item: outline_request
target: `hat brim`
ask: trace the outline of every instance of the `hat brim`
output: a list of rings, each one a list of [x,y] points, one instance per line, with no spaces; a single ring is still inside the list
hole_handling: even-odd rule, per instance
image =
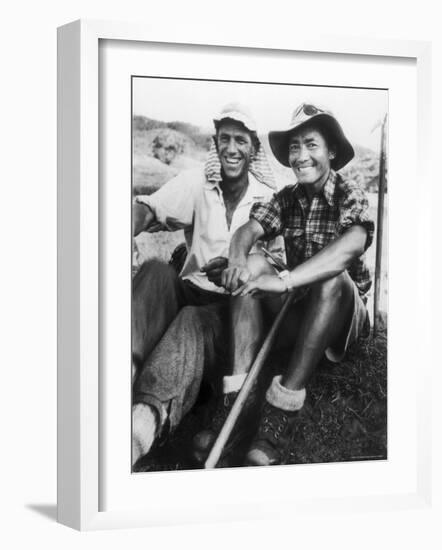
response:
[[[223,122],[228,121],[232,121],[240,124],[249,132],[256,132],[256,126],[254,122],[249,118],[236,113],[232,114],[233,113],[227,113],[224,117],[224,115],[220,118],[214,118],[213,121],[216,130],[218,130],[219,125]]]
[[[289,144],[290,137],[296,132],[307,126],[313,125],[317,125],[319,129],[324,128],[326,135],[333,136],[334,144],[336,147],[336,156],[330,163],[332,169],[336,171],[344,167],[354,156],[354,149],[346,137],[340,125],[336,119],[328,114],[323,113],[311,117],[307,120],[284,131],[270,131],[268,137],[271,149],[274,155],[279,162],[286,167],[291,167],[288,160]]]

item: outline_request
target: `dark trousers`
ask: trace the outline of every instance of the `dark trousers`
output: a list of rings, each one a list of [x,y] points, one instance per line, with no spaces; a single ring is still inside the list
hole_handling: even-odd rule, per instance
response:
[[[226,350],[226,330],[229,299],[227,295],[206,291],[178,277],[175,270],[169,265],[157,260],[151,260],[142,265],[133,281],[132,328],[132,350],[137,372],[133,387],[133,403],[147,403],[156,409],[163,425],[167,413],[172,429],[177,426],[184,414],[188,412],[196,400],[204,373],[213,371],[214,366],[220,364]]]

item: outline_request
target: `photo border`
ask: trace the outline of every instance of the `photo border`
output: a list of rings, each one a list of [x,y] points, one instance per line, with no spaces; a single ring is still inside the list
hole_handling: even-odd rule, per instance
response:
[[[174,520],[160,513],[155,517],[144,510],[99,511],[100,458],[99,453],[99,366],[100,240],[98,219],[101,208],[99,190],[99,41],[104,39],[237,48],[251,48],[356,55],[406,57],[417,61],[418,156],[422,181],[431,181],[429,172],[428,143],[430,132],[430,82],[431,48],[428,42],[377,40],[338,36],[314,39],[297,34],[295,38],[280,37],[271,39],[260,36],[227,34],[225,29],[195,32],[184,29],[165,32],[145,25],[95,21],[76,21],[58,29],[58,447],[58,522],[82,530],[171,524]],[[397,494],[338,499],[332,504],[333,512],[354,510],[363,511],[427,506],[431,500],[430,378],[430,364],[422,364],[417,389],[418,468],[416,493],[405,495]],[[422,208],[418,215],[420,242],[427,244],[419,254],[419,290],[422,307],[422,337],[431,350],[431,305],[430,301],[431,267],[431,217],[424,217]],[[314,513],[328,510],[331,505],[330,499],[310,499],[303,502],[303,512]],[[202,501],[200,515],[193,519],[183,514],[181,522],[215,521],[229,518],[217,518],[217,508],[209,511]],[[264,511],[252,506],[244,518],[263,518]],[[430,202],[431,187],[423,185],[419,191],[424,201]],[[290,505],[290,496],[281,494],[281,501]]]

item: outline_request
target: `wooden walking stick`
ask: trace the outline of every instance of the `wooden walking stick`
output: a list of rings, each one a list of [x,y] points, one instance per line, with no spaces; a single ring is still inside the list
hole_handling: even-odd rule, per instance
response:
[[[227,418],[214,444],[204,465],[204,468],[214,468],[218,462],[222,452],[241,412],[245,402],[255,382],[274,341],[277,332],[286,312],[296,296],[300,298],[301,296],[295,292],[291,292],[287,297],[272,326],[263,344],[254,361],[243,385]]]
[[[386,114],[381,124],[381,135],[379,169],[378,204],[377,221],[376,255],[375,266],[374,304],[373,323],[373,336],[376,336],[379,330],[380,320],[379,306],[381,293],[382,259],[383,230],[384,214],[384,200],[386,181],[386,155],[385,151],[386,147],[385,139],[386,135],[385,129],[387,118]]]

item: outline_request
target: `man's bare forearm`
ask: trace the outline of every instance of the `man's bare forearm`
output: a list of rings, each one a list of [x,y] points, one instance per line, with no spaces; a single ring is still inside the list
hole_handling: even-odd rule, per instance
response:
[[[146,204],[142,203],[135,202],[133,206],[133,237],[137,236],[141,232],[147,230],[151,224],[155,221],[155,215],[153,211]]]
[[[366,230],[361,226],[353,226],[343,234],[312,257],[292,270],[289,275],[288,283],[291,288],[297,288],[311,284],[324,281],[338,275],[350,267],[353,261],[363,253],[367,236]]]
[[[229,265],[246,265],[248,255],[253,246],[256,242],[264,233],[261,225],[256,220],[252,219],[237,230],[234,234],[232,238],[229,250]]]
[[[232,292],[236,290],[241,285],[248,281],[251,275],[247,265],[247,261],[248,255],[255,242],[265,233],[262,227],[256,220],[252,219],[237,230],[234,234],[231,241],[229,252],[229,258],[228,267],[222,273],[220,283],[227,291]]]

